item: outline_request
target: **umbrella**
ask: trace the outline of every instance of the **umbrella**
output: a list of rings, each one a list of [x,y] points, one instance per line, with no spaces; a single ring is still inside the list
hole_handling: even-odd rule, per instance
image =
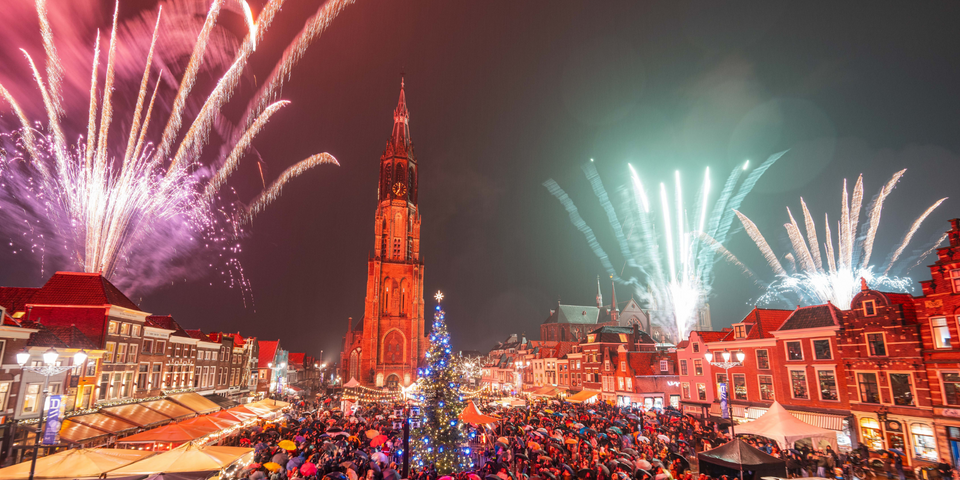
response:
[[[368,439],[372,439],[380,435],[379,431],[374,429],[370,429],[365,432],[365,434]]]
[[[378,435],[378,436],[372,439],[370,443],[371,447],[377,447],[381,445],[387,441],[388,437],[384,435]]]
[[[578,442],[578,440],[571,438],[567,438],[565,441],[565,443],[570,444],[577,444]]]
[[[606,429],[607,432],[611,432],[616,434],[619,435],[623,435],[623,433],[621,429],[617,427],[611,427]]]
[[[280,465],[274,462],[268,462],[264,464],[263,463],[263,467],[272,472],[276,472],[280,469]]]
[[[292,451],[297,449],[297,448],[296,444],[292,441],[288,440],[283,440],[278,443],[278,447],[279,447],[285,450]]]
[[[153,452],[135,450],[113,449],[71,449],[37,459],[35,478],[52,478],[96,477],[102,474],[133,463],[153,455]],[[30,462],[23,462],[0,470],[0,478],[9,479],[25,479],[29,477]]]
[[[509,441],[504,437],[499,437],[497,440],[497,442],[507,445],[509,444]]]
[[[388,463],[389,459],[385,453],[381,452],[376,452],[371,455],[371,459],[375,461],[383,462],[384,463]]]
[[[670,440],[670,438],[668,436],[661,434],[657,436],[658,439],[663,441],[665,442],[669,442]]]
[[[317,468],[315,464],[310,462],[305,462],[300,468],[300,473],[305,476],[311,476],[317,474]]]
[[[895,448],[891,448],[889,451],[897,454],[903,456],[905,456],[905,454],[902,450]]]

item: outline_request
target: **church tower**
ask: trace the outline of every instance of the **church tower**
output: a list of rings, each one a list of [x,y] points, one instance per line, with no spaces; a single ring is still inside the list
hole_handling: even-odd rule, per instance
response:
[[[409,129],[409,113],[405,99],[404,85],[402,79],[399,100],[394,113],[393,129],[379,163],[378,203],[375,216],[373,256],[368,260],[368,277],[363,321],[359,333],[351,327],[344,340],[344,349],[341,360],[341,376],[345,382],[355,379],[362,385],[370,387],[387,387],[408,386],[417,379],[417,369],[428,347],[424,329],[423,266],[420,256],[420,216],[418,208],[418,166]]]

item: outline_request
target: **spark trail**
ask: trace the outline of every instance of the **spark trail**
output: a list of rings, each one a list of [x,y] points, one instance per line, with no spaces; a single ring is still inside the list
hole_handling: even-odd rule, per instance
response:
[[[605,212],[619,252],[629,270],[629,275],[622,275],[615,270],[606,250],[599,242],[594,231],[581,216],[577,207],[564,190],[552,178],[543,184],[561,203],[568,213],[572,222],[582,234],[608,274],[619,283],[630,286],[650,311],[652,322],[683,339],[695,325],[710,296],[713,280],[713,267],[719,259],[731,260],[745,272],[750,273],[723,245],[732,233],[731,229],[736,210],[766,170],[784,155],[785,151],[770,156],[765,162],[748,173],[748,163],[734,169],[727,178],[719,194],[711,205],[712,191],[710,172],[707,168],[692,208],[688,208],[683,193],[680,171],[675,172],[672,195],[666,183],[659,183],[659,209],[651,200],[638,173],[630,165],[630,186],[627,193],[628,200],[619,210],[613,205],[593,163],[585,163],[583,170],[597,198]]]
[[[736,212],[750,238],[755,242],[776,276],[775,280],[767,286],[766,291],[761,297],[762,302],[769,303],[798,301],[802,304],[824,304],[828,301],[843,309],[849,308],[852,299],[861,288],[860,279],[864,279],[870,287],[896,292],[909,293],[913,285],[911,278],[891,275],[891,272],[923,222],[947,197],[937,201],[915,220],[882,268],[870,263],[872,257],[884,203],[906,170],[901,170],[893,175],[877,194],[868,209],[865,223],[860,225],[860,213],[863,201],[863,175],[859,176],[851,197],[844,179],[841,203],[841,214],[837,224],[838,239],[834,245],[828,215],[824,217],[826,267],[821,257],[820,242],[813,219],[802,198],[801,203],[804,219],[806,239],[791,212],[787,209],[790,222],[785,224],[792,251],[784,256],[788,263],[787,268],[782,264],[756,225],[742,213]],[[933,252],[933,248],[929,248],[917,258],[917,264],[926,256]],[[943,242],[943,236],[933,246]]]
[[[177,278],[197,275],[196,256],[219,256],[229,284],[246,289],[250,286],[237,259],[244,226],[279,196],[284,184],[314,166],[327,163],[339,165],[333,156],[323,152],[291,166],[247,207],[239,202],[221,202],[219,193],[267,121],[286,101],[265,104],[289,77],[295,61],[352,0],[327,0],[274,67],[275,72],[261,87],[261,91],[245,107],[257,117],[223,135],[237,140],[219,147],[224,154],[204,164],[200,158],[214,124],[241,79],[241,73],[284,1],[269,0],[257,20],[244,0],[238,0],[248,32],[228,70],[223,74],[182,137],[179,130],[184,119],[191,118],[190,95],[196,85],[207,47],[218,38],[211,35],[225,0],[212,0],[199,35],[191,34],[195,40],[189,62],[176,89],[176,95],[156,149],[147,137],[161,81],[152,68],[159,31],[181,27],[165,25],[159,8],[149,47],[143,58],[145,63],[122,144],[113,144],[110,133],[116,133],[114,95],[121,91],[116,83],[119,1],[115,8],[107,52],[102,95],[98,96],[98,69],[101,59],[99,30],[94,44],[89,106],[84,112],[86,135],[65,131],[66,115],[61,88],[66,75],[57,54],[45,0],[36,0],[48,75],[44,78],[25,50],[26,79],[33,78],[47,115],[45,128],[31,121],[8,90],[0,84],[0,107],[12,109],[19,126],[0,132],[0,229],[10,236],[14,253],[30,252],[39,258],[42,276],[48,261],[54,268],[100,272],[132,294],[141,294]],[[66,138],[78,139],[72,145]]]

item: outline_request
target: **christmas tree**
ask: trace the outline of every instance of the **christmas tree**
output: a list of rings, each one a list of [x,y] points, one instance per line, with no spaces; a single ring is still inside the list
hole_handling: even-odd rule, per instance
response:
[[[439,305],[442,295],[438,292],[437,297],[438,303],[430,336],[430,347],[426,354],[426,364],[419,372],[419,398],[423,415],[421,426],[412,432],[411,439],[415,465],[421,468],[434,465],[438,473],[443,474],[467,470],[470,466],[468,458],[462,453],[462,447],[466,442],[465,430],[458,417],[464,407],[460,392],[460,377],[453,364],[448,332],[444,319],[444,312]]]

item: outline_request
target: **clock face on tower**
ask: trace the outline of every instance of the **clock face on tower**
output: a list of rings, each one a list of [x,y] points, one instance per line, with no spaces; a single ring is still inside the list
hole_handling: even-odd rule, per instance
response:
[[[406,192],[406,188],[404,184],[403,183],[397,182],[398,183],[394,183],[392,190],[395,195],[399,197],[400,197],[404,196]]]

